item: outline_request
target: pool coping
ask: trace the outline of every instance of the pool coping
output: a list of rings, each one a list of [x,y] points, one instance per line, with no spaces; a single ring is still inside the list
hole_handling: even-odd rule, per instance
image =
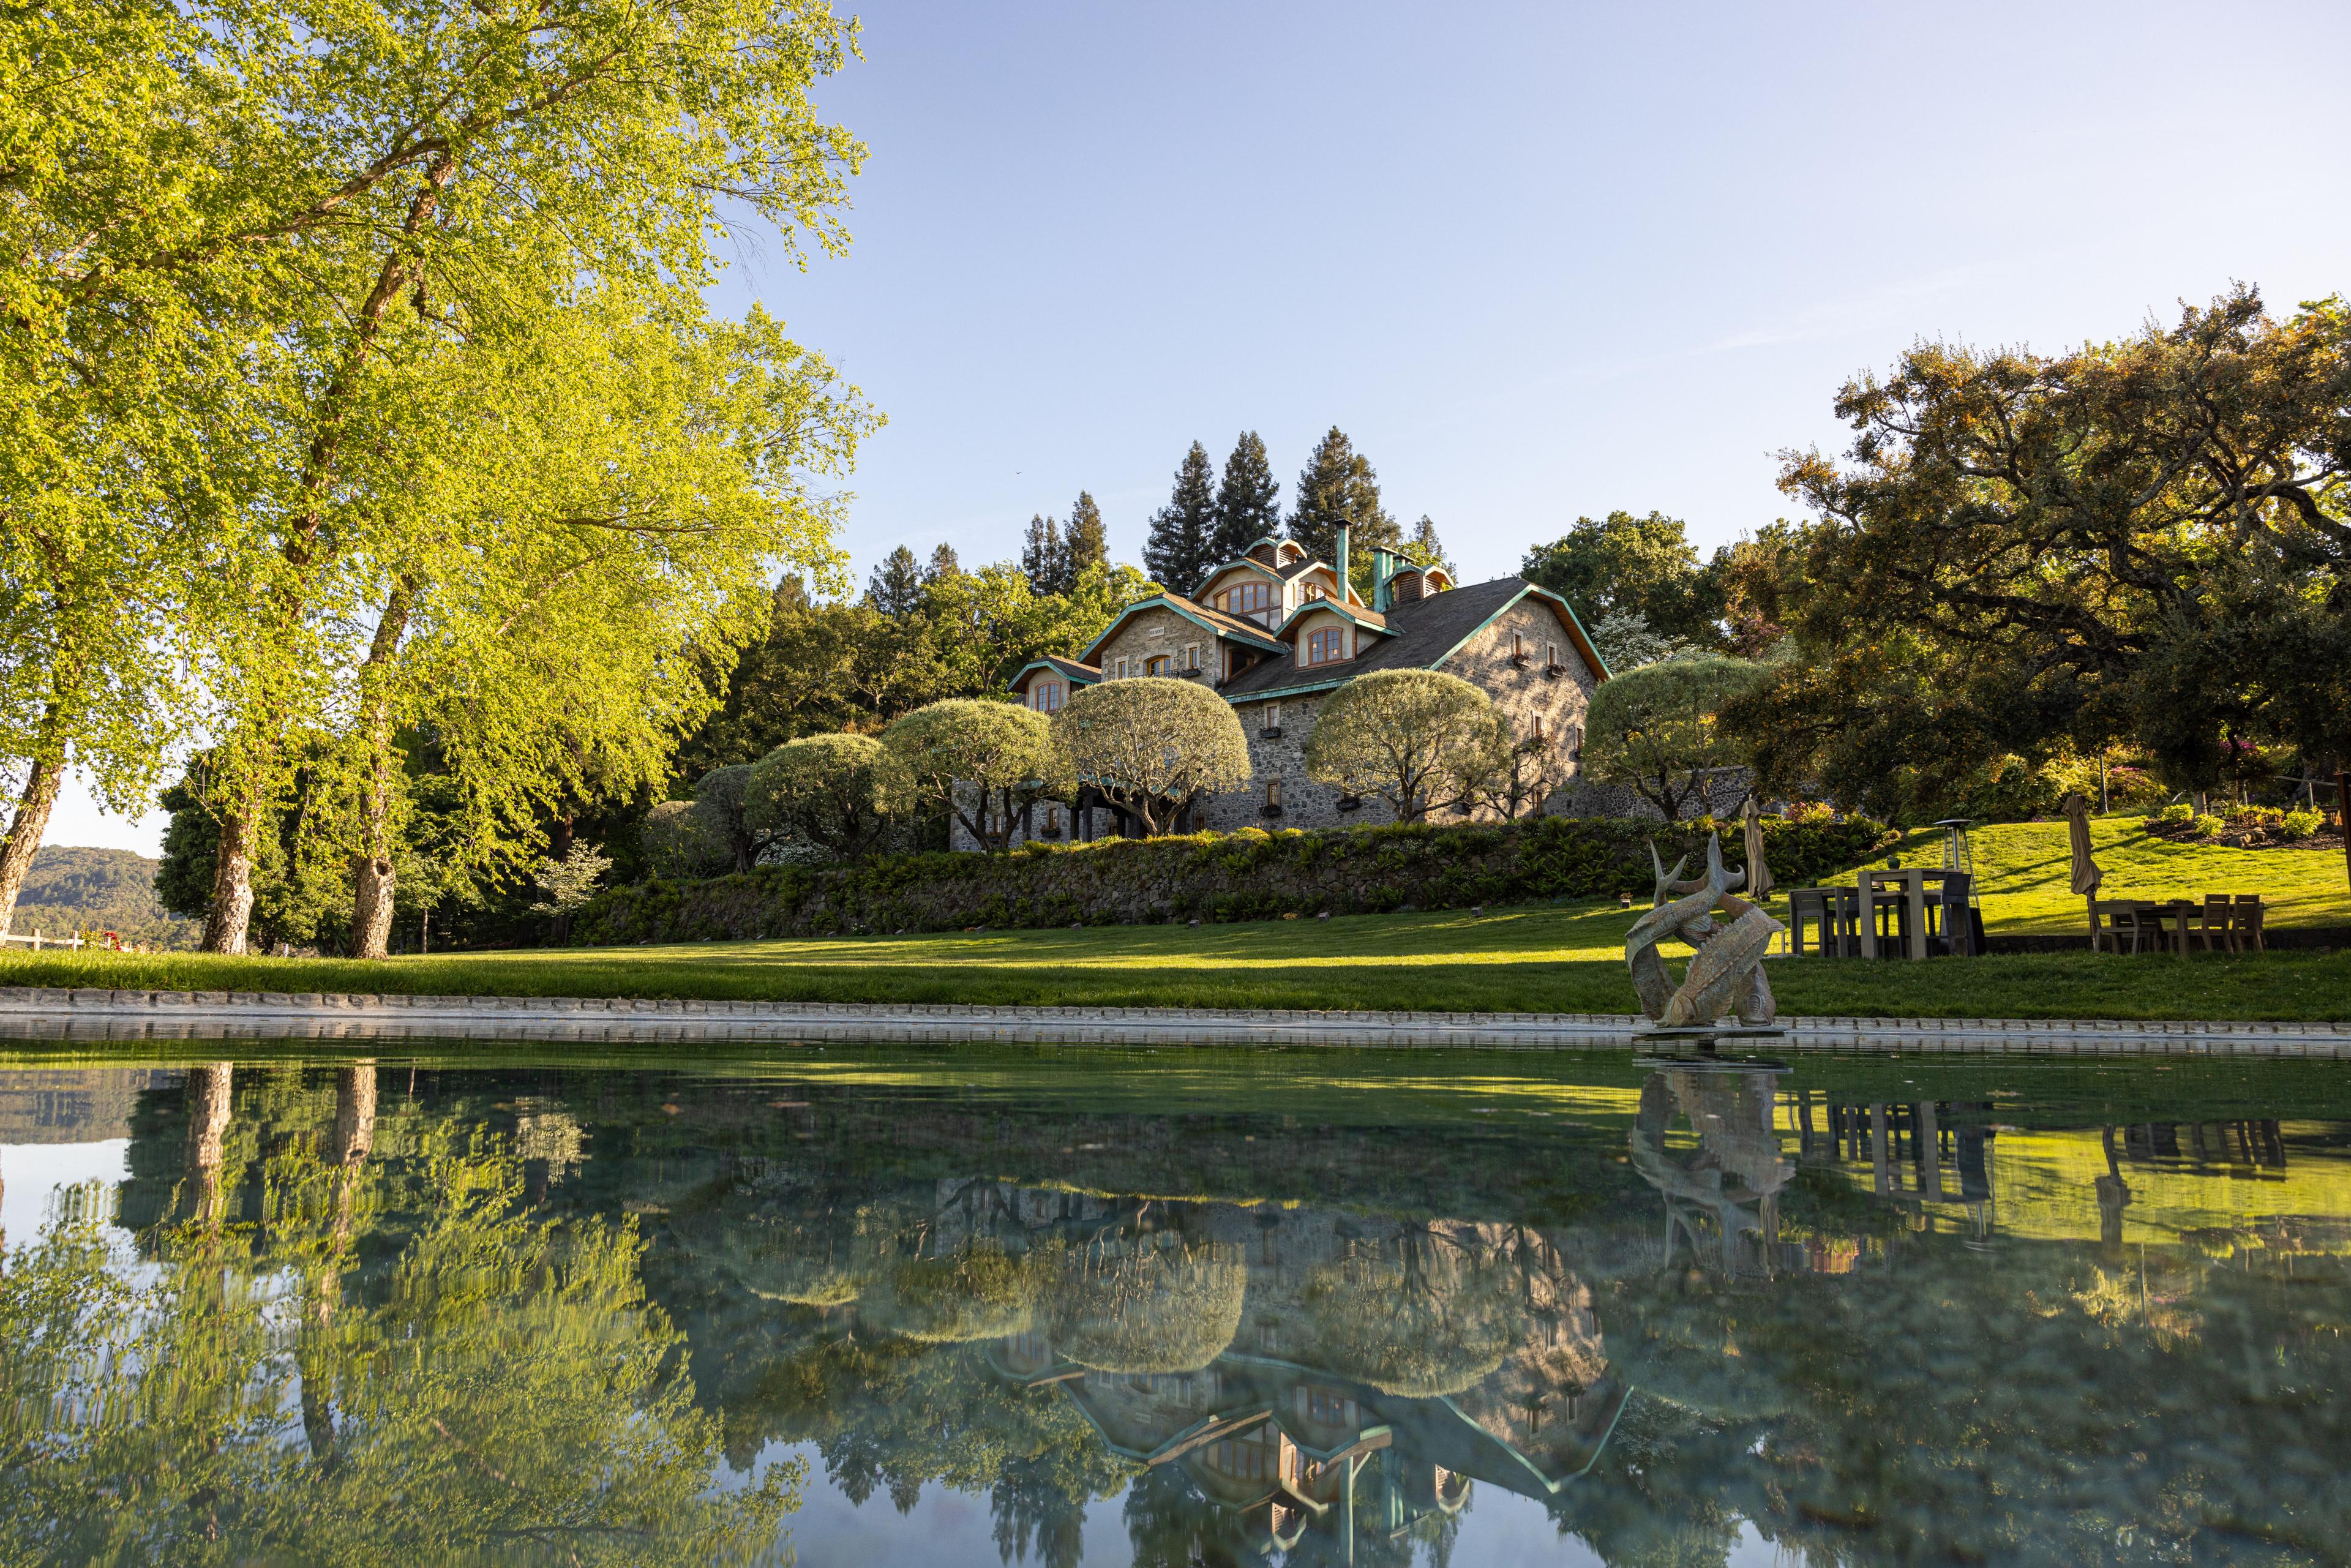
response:
[[[1207,1045],[1625,1049],[1641,1044],[1637,1015],[765,1002],[609,998],[532,998],[259,992],[194,992],[0,987],[0,1038],[89,1040],[235,1038],[357,1040],[379,1035],[546,1040]],[[2351,1022],[1897,1019],[1821,1016],[1782,1019],[1797,1049],[1949,1051],[2050,1054],[2160,1053],[2351,1057]]]

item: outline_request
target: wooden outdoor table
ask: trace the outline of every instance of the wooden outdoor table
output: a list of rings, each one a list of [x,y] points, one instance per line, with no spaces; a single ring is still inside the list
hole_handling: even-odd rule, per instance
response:
[[[1860,917],[1858,921],[1861,956],[1866,959],[1879,956],[1876,911],[1881,888],[1887,895],[1897,895],[1907,903],[1907,957],[1923,960],[1928,954],[1926,915],[1925,873],[1922,869],[1887,870],[1864,869],[1859,874]]]
[[[2170,948],[2177,956],[2185,956],[2188,952],[2188,934],[2190,921],[2200,918],[2202,906],[2195,900],[2182,898],[2168,900],[2131,900],[2116,902],[2126,903],[2137,910],[2142,921],[2153,918],[2159,945],[2163,941],[2165,922],[2170,922]]]

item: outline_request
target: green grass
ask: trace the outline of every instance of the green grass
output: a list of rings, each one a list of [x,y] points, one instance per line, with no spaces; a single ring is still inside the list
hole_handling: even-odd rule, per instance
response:
[[[1620,951],[1632,915],[1613,906],[1583,905],[1239,924],[813,939],[395,958],[381,964],[192,955],[15,954],[0,959],[0,984],[201,990],[330,991],[1069,1005],[1625,1012],[1635,1007]],[[1809,959],[1774,962],[1769,973],[1786,1013],[1901,1017],[2076,1017],[2320,1019],[2351,1017],[2351,952],[2122,958],[2080,952],[1912,964]]]
[[[2200,899],[2208,893],[2260,894],[2268,904],[2267,925],[2351,925],[2351,878],[2341,849],[2232,849],[2215,844],[2174,843],[2146,833],[2141,815],[2132,814],[2093,820],[2094,858],[2104,872],[2101,898]],[[1987,929],[1994,933],[2081,932],[2087,942],[2085,900],[2072,894],[2067,827],[2062,821],[1988,825],[1970,832]],[[1898,847],[1907,865],[1940,865],[1941,833],[1927,830],[1907,835]],[[1850,886],[1850,873],[1836,880]]]

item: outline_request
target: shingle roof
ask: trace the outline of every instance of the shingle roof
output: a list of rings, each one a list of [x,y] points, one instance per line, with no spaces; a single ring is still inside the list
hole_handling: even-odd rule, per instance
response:
[[[1278,695],[1293,689],[1330,686],[1377,670],[1430,667],[1531,586],[1523,579],[1506,577],[1393,606],[1384,617],[1390,635],[1343,664],[1301,668],[1287,658],[1271,659],[1254,666],[1219,690],[1232,702]]]
[[[1245,639],[1265,648],[1279,646],[1271,631],[1258,623],[1209,608],[1182,595],[1164,590],[1158,593],[1126,607],[1114,616],[1109,625],[1088,644],[1087,652],[1098,649],[1127,617],[1153,606],[1164,605],[1187,616],[1218,634]]]
[[[1037,662],[1049,664],[1074,679],[1098,682],[1102,678],[1100,667],[1083,664],[1076,660],[1046,653]]]

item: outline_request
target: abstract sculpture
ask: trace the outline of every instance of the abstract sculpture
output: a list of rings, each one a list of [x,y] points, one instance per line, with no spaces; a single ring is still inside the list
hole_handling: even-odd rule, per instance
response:
[[[1636,922],[1626,936],[1626,960],[1646,1015],[1661,1029],[1704,1030],[1729,1012],[1746,1028],[1769,1028],[1775,1019],[1775,1001],[1760,967],[1773,936],[1785,929],[1762,910],[1729,892],[1744,883],[1746,873],[1725,870],[1719,835],[1709,840],[1706,877],[1698,881],[1680,881],[1687,856],[1667,874],[1652,844],[1651,854],[1656,874],[1655,907]],[[1677,986],[1655,947],[1673,934],[1698,951]],[[1712,914],[1719,906],[1729,918],[1719,925]]]

